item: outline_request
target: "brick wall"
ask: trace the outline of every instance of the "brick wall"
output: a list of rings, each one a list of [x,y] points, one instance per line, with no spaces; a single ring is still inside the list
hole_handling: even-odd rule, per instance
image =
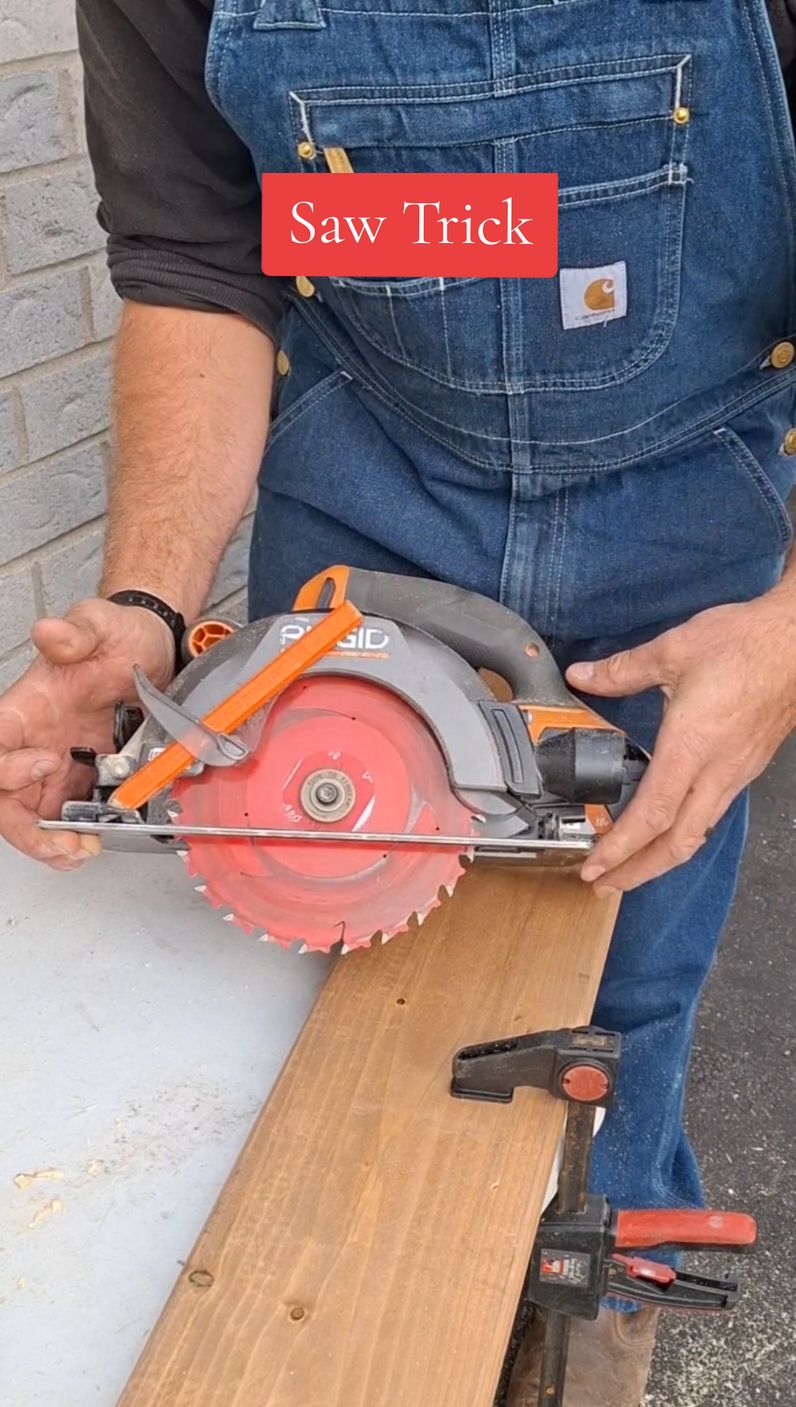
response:
[[[19,674],[32,653],[27,634],[37,615],[56,612],[95,589],[99,567],[110,450],[108,432],[109,348],[120,306],[107,279],[91,173],[85,152],[80,71],[74,24],[74,0],[0,0],[0,689]],[[248,523],[243,524],[232,544],[213,593],[214,601],[237,609],[245,577]]]

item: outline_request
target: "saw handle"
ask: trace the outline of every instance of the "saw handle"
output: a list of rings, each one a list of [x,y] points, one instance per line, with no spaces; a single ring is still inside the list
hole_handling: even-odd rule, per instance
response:
[[[298,611],[338,606],[345,598],[353,601],[363,614],[385,618],[430,634],[455,651],[475,669],[488,669],[506,679],[516,700],[530,700],[537,704],[567,706],[578,702],[567,689],[551,653],[537,632],[512,610],[483,595],[440,581],[336,566],[321,572],[301,589],[293,607]]]

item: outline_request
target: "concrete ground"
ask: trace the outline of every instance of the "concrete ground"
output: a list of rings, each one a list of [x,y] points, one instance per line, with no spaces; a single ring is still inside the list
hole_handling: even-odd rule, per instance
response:
[[[796,1204],[793,1151],[796,1128],[796,914],[794,872],[796,845],[796,740],[792,740],[754,790],[751,833],[740,890],[718,964],[703,1005],[688,1098],[688,1125],[703,1167],[708,1196],[713,1204],[754,1213],[759,1221],[760,1245],[755,1257],[736,1263],[743,1280],[743,1299],[734,1317],[713,1321],[669,1317],[662,1334],[647,1402],[650,1407],[727,1407],[743,1404],[765,1407],[796,1402],[796,1296],[793,1289],[796,1254]],[[719,1261],[710,1273],[724,1273]]]

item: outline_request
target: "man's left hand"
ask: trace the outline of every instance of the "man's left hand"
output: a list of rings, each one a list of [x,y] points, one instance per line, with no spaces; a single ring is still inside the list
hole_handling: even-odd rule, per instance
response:
[[[792,581],[749,603],[711,608],[646,644],[596,662],[572,664],[566,679],[582,692],[602,696],[626,696],[659,686],[665,696],[664,715],[650,764],[633,799],[610,832],[602,838],[580,872],[584,880],[594,881],[597,894],[631,889],[689,860],[699,849],[737,795],[764,770],[781,743],[796,726],[796,597]]]

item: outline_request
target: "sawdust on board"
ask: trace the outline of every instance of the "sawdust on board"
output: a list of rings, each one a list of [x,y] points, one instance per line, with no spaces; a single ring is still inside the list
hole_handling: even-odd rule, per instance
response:
[[[54,1215],[59,1214],[63,1209],[63,1201],[59,1198],[54,1198],[36,1211],[28,1224],[27,1230],[33,1230],[40,1224]]]
[[[28,1173],[21,1173],[15,1176],[13,1180],[18,1189],[24,1190],[36,1181],[63,1181],[64,1177],[63,1170],[56,1168],[47,1168]]]

